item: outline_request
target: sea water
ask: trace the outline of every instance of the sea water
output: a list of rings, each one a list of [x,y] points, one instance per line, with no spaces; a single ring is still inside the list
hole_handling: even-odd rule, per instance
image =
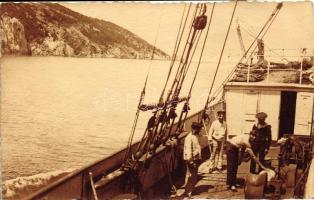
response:
[[[156,103],[164,86],[170,65],[170,61],[91,58],[45,57],[2,57],[1,62],[1,130],[2,176],[4,183],[23,178],[23,180],[38,178],[38,174],[42,176],[49,175],[54,172],[70,171],[91,163],[126,147],[135,115],[140,94],[143,87],[147,73],[149,72],[144,103]],[[218,61],[202,62],[194,85],[192,93],[190,115],[203,108],[213,79],[213,75]],[[140,112],[140,114],[134,140],[140,140],[152,111]],[[213,91],[220,86],[224,79],[231,70],[235,62],[222,62]],[[180,96],[187,96],[196,70],[197,62],[191,64]],[[173,70],[174,73],[179,63],[176,63]],[[168,82],[172,83],[173,75]],[[180,107],[177,111],[179,115]]]

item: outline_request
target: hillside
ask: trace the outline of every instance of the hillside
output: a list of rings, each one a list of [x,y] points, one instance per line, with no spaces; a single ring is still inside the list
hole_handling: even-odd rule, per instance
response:
[[[110,22],[89,17],[82,15],[56,3],[5,3],[0,5],[0,27],[2,39],[1,44],[1,53],[7,55],[25,55],[48,56],[67,56],[90,57],[134,58],[141,59],[147,59],[151,58],[154,47],[139,37],[127,30],[115,24]],[[154,58],[161,59],[169,58],[169,56],[159,49],[155,50]]]

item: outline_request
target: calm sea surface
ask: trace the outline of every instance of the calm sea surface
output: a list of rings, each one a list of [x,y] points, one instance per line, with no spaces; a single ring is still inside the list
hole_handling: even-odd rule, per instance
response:
[[[2,175],[5,180],[58,170],[64,170],[81,167],[103,157],[111,154],[125,147],[130,133],[140,93],[144,83],[146,74],[150,71],[145,100],[146,103],[155,103],[159,97],[169,69],[169,61],[151,61],[119,59],[46,57],[3,57],[1,61],[1,125]],[[203,108],[217,62],[207,62],[202,64],[192,94],[190,115]],[[151,112],[145,112],[140,115],[135,141],[141,137]],[[215,89],[230,70],[232,63],[230,62],[221,65],[222,70],[218,75],[218,80]],[[193,65],[185,83],[182,95],[186,95],[197,65]]]

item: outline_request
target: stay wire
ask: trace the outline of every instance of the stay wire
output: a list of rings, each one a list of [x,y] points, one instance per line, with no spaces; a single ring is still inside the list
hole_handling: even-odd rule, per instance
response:
[[[196,79],[199,69],[201,61],[205,47],[205,45],[207,40],[210,27],[214,11],[215,7],[215,3],[216,4],[214,1],[211,13],[209,22],[206,33],[203,45],[200,56],[199,61],[198,63],[196,72],[192,83],[190,88],[188,98],[191,96],[191,93]]]
[[[227,32],[220,55],[219,59],[215,72],[214,77],[211,84],[208,96],[206,103],[205,108],[207,108],[209,100],[213,87],[213,86],[215,82],[218,70],[219,69],[222,58],[226,44],[229,34],[232,23],[234,16],[238,1],[239,0],[236,0],[235,3],[232,14],[229,24]]]
[[[262,33],[266,27],[267,25],[272,19],[275,14],[275,13],[280,11],[280,8],[278,8],[280,3],[278,3],[275,9],[272,13],[270,17],[269,17],[260,31],[253,41],[250,46],[247,50],[243,55],[241,58],[238,63],[232,70],[223,82],[217,89],[213,94],[215,94],[212,96],[216,96],[222,92],[222,89],[225,84],[230,80],[231,76],[233,76],[234,73],[237,68],[238,64],[242,62],[242,61],[245,57],[244,55],[248,55],[247,54],[250,50],[258,38]],[[210,103],[210,102],[211,101],[207,102]]]
[[[128,142],[126,152],[124,159],[125,162],[127,158],[128,158],[131,152],[130,153],[130,148],[133,140],[137,124],[139,116],[140,110],[139,108],[141,104],[144,100],[146,89],[147,84],[149,75],[151,70],[152,65],[152,61],[153,61],[156,48],[157,38],[158,38],[161,21],[162,11],[164,10],[162,10],[160,15],[159,18],[159,22],[157,28],[156,36],[155,37],[153,49],[151,57],[149,64],[149,68],[147,73],[145,81],[144,86],[141,93],[140,98],[135,116],[132,127],[130,136]]]
[[[186,103],[188,104],[191,97],[192,90],[198,73],[202,58],[205,47],[206,42],[208,37],[208,35],[212,20],[215,7],[215,1],[214,3],[211,11],[209,23],[207,28],[205,37],[202,48],[198,63],[196,71],[191,85],[189,90],[188,97]],[[184,110],[182,110],[178,123],[178,125],[176,131],[181,131],[181,124],[184,124],[187,117],[188,112],[186,112],[184,117],[182,121],[183,111]]]
[[[190,3],[186,16],[182,30],[181,30],[182,24],[184,17],[186,6],[186,4],[183,11],[179,28],[177,35],[173,53],[172,60],[170,66],[170,67],[165,84],[160,97],[160,101],[163,98],[168,82],[174,65],[177,55],[178,50],[182,40],[183,34],[186,24],[188,18],[192,3]],[[180,34],[180,38],[179,35],[179,33]],[[180,33],[181,32],[181,35]]]
[[[164,124],[164,121],[161,122],[160,120],[160,118],[159,116],[156,120],[153,131],[152,139],[149,140],[147,145],[145,145],[149,148],[151,146],[152,142],[155,142],[156,137],[158,137],[159,133],[158,135],[159,124],[161,123],[161,130],[160,132],[162,132],[162,128]],[[171,89],[167,96],[167,98],[165,102],[164,106],[162,110],[163,113],[167,112],[166,109],[167,109],[167,105],[166,105],[168,100],[169,100],[171,94],[174,86],[176,82],[176,78],[173,82]],[[195,18],[197,11],[197,6],[194,13],[194,14],[192,23],[190,27],[190,30],[188,38],[189,38],[192,28],[193,22]],[[146,154],[144,161],[144,164],[147,158],[149,151],[147,151]],[[155,117],[158,113],[158,109],[154,115]],[[186,42],[185,47],[187,44]],[[182,32],[184,31],[183,29]],[[178,68],[179,70],[179,67]]]

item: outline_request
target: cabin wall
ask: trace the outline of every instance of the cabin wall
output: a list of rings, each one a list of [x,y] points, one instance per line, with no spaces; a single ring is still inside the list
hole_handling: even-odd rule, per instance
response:
[[[258,112],[263,112],[267,113],[268,117],[266,121],[272,126],[272,139],[277,141],[278,135],[279,118],[280,100],[280,91],[260,91],[245,89],[238,90],[229,90],[225,93],[226,107],[226,119],[228,127],[228,135],[232,136],[244,133],[249,133],[256,122],[255,114]]]
[[[266,120],[267,123],[271,125],[272,129],[272,140],[276,140],[278,139],[279,119],[280,108],[281,92],[279,91],[261,91],[260,93],[259,106],[260,104],[259,112],[264,112],[268,114],[268,116]]]
[[[281,92],[286,90],[274,89],[246,88],[242,87],[240,88],[231,88],[225,89],[226,115],[226,119],[228,127],[228,135],[231,136],[250,132],[254,123],[256,123],[255,113],[260,112],[264,112],[268,115],[266,122],[272,126],[272,140],[277,140],[279,135],[280,114],[281,102]],[[313,105],[314,93],[312,92],[299,90],[301,91],[295,91],[297,95],[296,102],[294,130],[292,134],[297,135],[310,135],[313,130]]]
[[[310,135],[308,134],[312,131],[313,115],[313,103],[314,93],[304,92],[298,92],[297,95],[296,107],[295,124],[295,128],[294,130],[295,134],[300,135]]]

